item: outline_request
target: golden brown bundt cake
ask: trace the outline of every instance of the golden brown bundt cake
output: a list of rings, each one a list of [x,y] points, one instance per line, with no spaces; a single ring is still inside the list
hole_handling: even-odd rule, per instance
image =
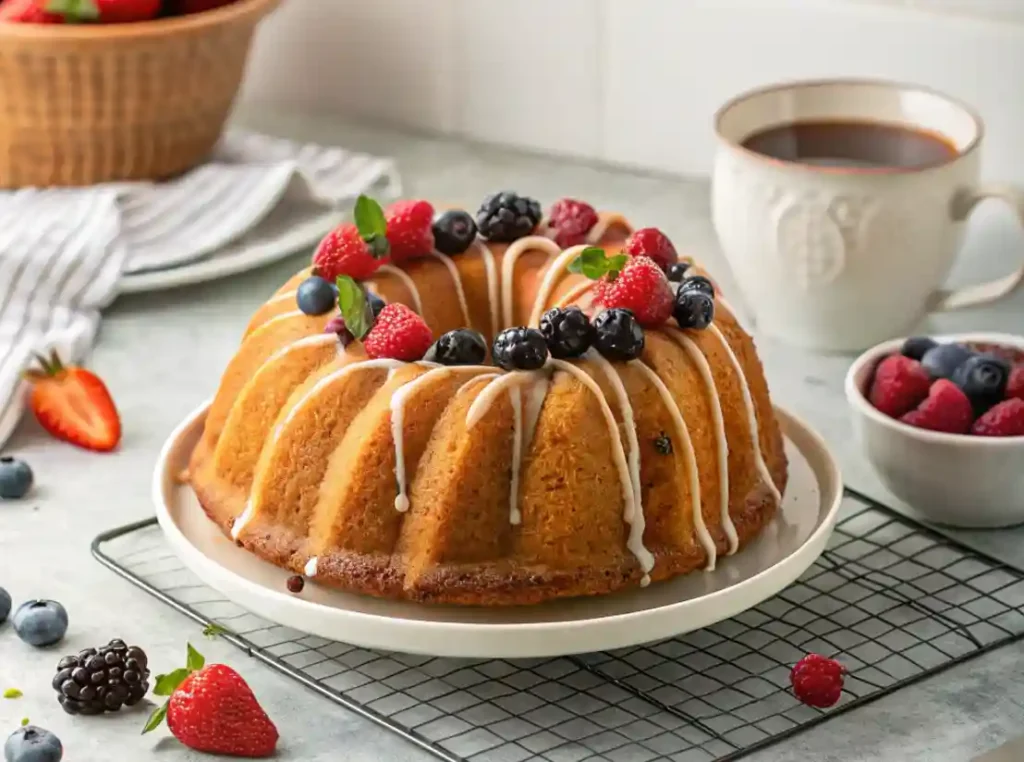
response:
[[[420,601],[485,605],[529,604],[560,597],[607,593],[707,568],[752,540],[773,516],[788,478],[783,443],[755,347],[700,266],[679,257],[666,237],[654,228],[634,231],[625,219],[564,198],[543,219],[538,202],[507,192],[488,197],[475,217],[455,209],[438,214],[424,201],[398,202],[385,212],[367,198],[356,204],[356,222],[342,225],[319,245],[311,268],[294,275],[251,319],[239,350],[225,371],[190,463],[188,478],[208,516],[242,547],[275,564],[341,590]]]

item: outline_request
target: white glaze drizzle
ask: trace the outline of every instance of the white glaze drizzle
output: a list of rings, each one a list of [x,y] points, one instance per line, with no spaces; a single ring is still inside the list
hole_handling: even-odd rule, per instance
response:
[[[545,306],[559,278],[571,262],[575,260],[586,247],[582,245],[571,247],[559,253],[546,269],[543,279],[537,293],[527,324],[533,326],[538,325]]]
[[[550,239],[539,235],[532,235],[516,240],[506,249],[502,262],[502,274],[501,278],[502,296],[502,317],[506,327],[513,325],[513,280],[515,263],[519,256],[527,251],[535,249],[547,252],[548,257],[557,257],[561,252],[561,248]]]
[[[489,308],[491,323],[491,335],[496,336],[500,330],[500,303],[498,272],[494,255],[485,241],[478,238],[473,245],[479,253],[483,261],[487,278]]]
[[[476,374],[492,372],[492,368],[485,366],[438,366],[434,363],[422,363],[435,366],[426,373],[420,375],[406,383],[393,392],[390,402],[390,413],[392,438],[395,451],[395,474],[398,491],[394,503],[396,511],[405,513],[410,507],[407,491],[407,477],[404,453],[404,412],[406,399],[418,389],[439,376],[450,375],[471,372]]]
[[[570,289],[554,306],[562,308],[572,304],[576,304],[586,311],[587,307],[579,302],[579,299],[585,294],[592,291],[597,282],[588,280]]]
[[[513,413],[513,428],[512,459],[510,479],[509,514],[510,524],[515,525],[521,524],[521,514],[518,503],[520,471],[522,458],[523,440],[523,418],[521,386],[511,386],[508,391]]]
[[[502,392],[510,387],[526,384],[538,377],[539,371],[511,371],[497,376],[483,389],[473,402],[467,412],[465,424],[467,430],[473,428],[487,413]]]
[[[654,370],[639,360],[633,360],[629,364],[644,373],[658,391],[671,417],[676,430],[676,441],[685,461],[690,484],[694,528],[697,539],[707,555],[706,570],[715,570],[717,551],[703,518],[700,477],[695,452],[690,434],[678,404],[664,383]]]
[[[634,412],[626,389],[618,372],[613,365],[596,351],[592,349],[585,353],[584,358],[594,362],[602,371],[612,387],[621,411],[628,449],[627,461],[634,498],[633,514],[625,517],[630,529],[627,546],[641,564],[643,575],[641,585],[645,587],[650,583],[649,573],[654,566],[654,556],[643,546],[643,536],[645,528],[642,500],[642,488],[640,480],[640,450],[636,430]]]
[[[304,572],[305,576],[312,578],[316,576],[318,569],[318,556],[313,556],[309,558],[304,567]]]
[[[400,280],[410,293],[414,308],[417,313],[423,315],[423,304],[417,286],[411,277],[403,270],[392,265],[383,265],[378,268],[377,272],[391,275]]]
[[[254,514],[254,506],[253,499],[250,497],[246,504],[244,511],[233,523],[231,529],[231,539],[237,541],[244,528],[251,520]]]
[[[729,512],[728,442],[721,405],[711,368],[699,347],[682,331],[670,329],[665,332],[687,352],[701,376],[708,391],[713,425],[714,425],[717,443],[718,468],[720,476],[720,512],[722,527],[728,541],[728,555],[735,553],[738,546],[738,537]]]
[[[715,325],[711,324],[708,328],[720,341],[737,376],[747,416],[752,442],[756,465],[765,484],[769,489],[777,505],[781,503],[782,496],[775,484],[762,453],[760,445],[759,428],[750,389],[741,365],[733,350],[725,337]]]
[[[461,277],[457,267],[450,257],[436,250],[429,253],[430,255],[442,263],[448,271],[451,277],[457,296],[464,321],[464,326],[468,328],[473,328],[470,317],[469,310]]]

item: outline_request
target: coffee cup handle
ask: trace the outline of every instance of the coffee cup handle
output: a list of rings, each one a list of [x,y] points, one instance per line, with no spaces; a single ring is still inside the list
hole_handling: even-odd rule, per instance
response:
[[[1007,275],[990,281],[951,290],[940,290],[933,296],[932,309],[936,311],[949,311],[993,302],[1008,296],[1024,283],[1024,256],[1015,271]],[[1024,190],[1013,186],[1002,184],[995,184],[978,188],[964,189],[953,198],[952,211],[954,220],[961,222],[966,220],[981,201],[992,198],[998,198],[1009,204],[1016,213],[1020,222],[1024,227]]]

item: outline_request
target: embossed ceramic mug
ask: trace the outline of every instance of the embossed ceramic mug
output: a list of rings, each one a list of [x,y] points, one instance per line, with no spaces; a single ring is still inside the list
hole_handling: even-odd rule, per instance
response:
[[[993,281],[951,291],[942,289],[960,246],[967,217],[981,200],[995,196],[1010,203],[1024,222],[1024,191],[1005,185],[978,185],[983,123],[971,109],[950,98],[921,87],[876,81],[834,80],[781,84],[746,93],[727,103],[715,116],[718,145],[713,181],[713,216],[718,238],[761,333],[798,346],[827,351],[857,350],[909,332],[925,313],[977,305],[1005,297],[1024,282],[1024,261],[1013,273]]]

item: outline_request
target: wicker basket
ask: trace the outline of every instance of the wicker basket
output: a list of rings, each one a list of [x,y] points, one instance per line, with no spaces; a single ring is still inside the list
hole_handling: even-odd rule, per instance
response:
[[[183,172],[201,162],[217,142],[239,88],[256,25],[280,0],[240,0],[215,10],[189,16],[118,25],[40,25],[0,23],[0,188],[82,185],[108,181],[163,178]]]

